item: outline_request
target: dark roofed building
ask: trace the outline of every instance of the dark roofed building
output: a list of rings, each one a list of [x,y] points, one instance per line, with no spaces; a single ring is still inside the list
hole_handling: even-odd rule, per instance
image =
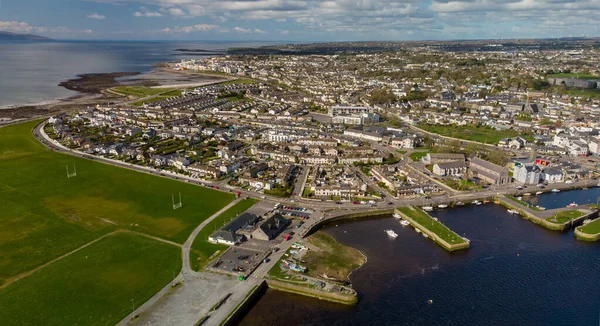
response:
[[[478,177],[489,183],[494,184],[500,185],[509,183],[510,179],[508,175],[508,168],[486,161],[477,157],[472,157],[470,160],[470,168],[473,175]]]
[[[263,222],[252,234],[253,238],[266,241],[274,239],[287,227],[290,222],[289,220],[285,218],[280,214],[276,213]]]
[[[258,221],[258,216],[248,213],[243,213],[235,218],[215,232],[209,236],[208,241],[215,243],[220,243],[230,245],[234,245],[240,243],[245,240],[245,236],[237,233],[240,229],[251,230]]]

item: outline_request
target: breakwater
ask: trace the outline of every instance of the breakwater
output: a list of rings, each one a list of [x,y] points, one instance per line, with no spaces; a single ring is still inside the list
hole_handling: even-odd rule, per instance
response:
[[[324,291],[311,288],[304,286],[294,284],[287,282],[270,279],[268,278],[266,282],[269,288],[286,292],[288,292],[315,298],[322,300],[349,305],[354,305],[358,303],[358,296],[355,290],[352,294],[345,294],[334,292]]]
[[[407,209],[397,209],[394,211],[404,219],[409,221],[412,226],[418,229],[439,245],[448,251],[454,251],[466,249],[470,248],[470,241],[461,237],[441,223],[434,219],[423,211],[417,208],[410,207]],[[416,214],[421,214],[428,217],[427,223],[419,218],[418,222]],[[410,213],[412,209],[414,213]],[[431,225],[429,225],[429,221],[431,221]]]

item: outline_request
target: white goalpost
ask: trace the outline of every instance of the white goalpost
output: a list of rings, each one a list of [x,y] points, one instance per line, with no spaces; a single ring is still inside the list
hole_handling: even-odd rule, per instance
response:
[[[66,166],[67,178],[77,177],[75,176],[77,176],[76,167],[74,163],[73,168],[73,172],[71,173],[68,165]]]
[[[181,193],[179,193],[179,202],[177,203],[176,204],[174,195],[172,195],[172,200],[173,210],[175,210],[182,207],[182,204]]]

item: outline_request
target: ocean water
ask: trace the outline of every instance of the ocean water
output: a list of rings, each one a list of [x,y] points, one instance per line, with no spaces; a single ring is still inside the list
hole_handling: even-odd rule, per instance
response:
[[[167,61],[178,61],[182,59],[197,58],[202,56],[178,55],[173,50],[180,48],[185,48],[209,50],[222,50],[231,47],[253,47],[268,44],[256,42],[95,42],[73,41],[33,42],[26,41],[22,42],[0,42],[0,108],[31,103],[35,103],[72,96],[76,94],[57,85],[62,81],[74,78],[77,74],[94,73],[125,72],[147,72],[152,70],[154,64]]]
[[[522,199],[532,204],[541,206],[550,209],[563,208],[574,202],[578,204],[578,205],[593,204],[600,202],[600,187],[595,186],[598,184],[594,183],[590,184],[591,188],[584,190],[562,191],[558,193],[547,193],[537,196],[524,196]]]
[[[600,244],[577,241],[571,232],[556,232],[547,230],[521,218],[509,214],[499,205],[488,204],[480,206],[459,208],[432,213],[453,230],[471,240],[471,248],[465,251],[450,253],[415,232],[412,227],[403,227],[393,218],[357,220],[324,229],[341,242],[361,250],[368,258],[367,264],[352,274],[351,279],[360,296],[358,306],[350,307],[295,295],[269,290],[256,304],[241,321],[241,325],[526,325],[598,325],[600,308]],[[396,240],[389,240],[383,230],[393,228],[399,235]],[[570,196],[577,197],[577,192],[571,192]]]

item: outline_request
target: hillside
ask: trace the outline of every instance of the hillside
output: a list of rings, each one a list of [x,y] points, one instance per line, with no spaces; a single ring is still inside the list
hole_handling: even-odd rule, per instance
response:
[[[0,31],[0,40],[50,40],[50,38],[45,37],[37,35],[29,34],[22,34],[14,33],[10,32]]]

